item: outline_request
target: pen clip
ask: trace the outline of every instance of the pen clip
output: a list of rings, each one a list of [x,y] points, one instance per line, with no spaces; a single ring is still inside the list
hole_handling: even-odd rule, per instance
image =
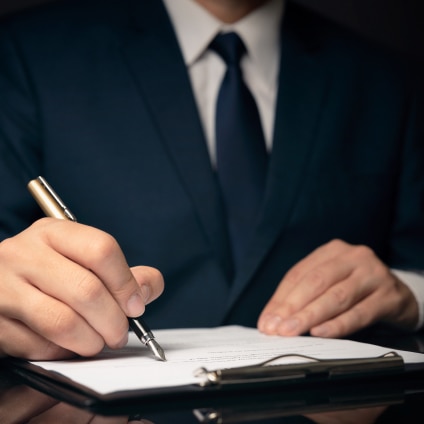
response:
[[[194,375],[200,379],[199,385],[203,387],[213,385],[223,385],[254,384],[302,380],[308,378],[324,378],[328,380],[340,378],[356,377],[373,374],[375,375],[400,372],[404,370],[404,365],[402,357],[395,352],[389,352],[380,356],[368,358],[336,359],[321,359],[299,354],[288,354],[280,355],[258,364],[240,367],[209,370],[203,367],[196,370]],[[272,365],[272,363],[290,357],[294,357],[307,361],[301,362]]]

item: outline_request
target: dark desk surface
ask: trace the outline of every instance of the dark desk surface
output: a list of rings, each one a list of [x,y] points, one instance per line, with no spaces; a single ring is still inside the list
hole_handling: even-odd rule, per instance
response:
[[[130,416],[101,416],[58,401],[23,384],[16,375],[11,374],[5,362],[0,362],[0,424],[37,423],[125,424],[129,422],[144,422],[150,424],[193,424],[201,422],[218,423],[261,423],[266,424],[287,423],[348,424],[395,423],[424,424],[424,372],[418,372],[406,378],[392,378],[379,381],[370,381],[293,390],[274,390],[262,391],[248,398],[232,398],[218,404],[202,404],[188,407],[184,405],[165,405],[154,408],[141,406],[138,414]],[[415,351],[424,353],[424,334],[401,335],[374,329],[357,335],[353,339],[396,349]]]

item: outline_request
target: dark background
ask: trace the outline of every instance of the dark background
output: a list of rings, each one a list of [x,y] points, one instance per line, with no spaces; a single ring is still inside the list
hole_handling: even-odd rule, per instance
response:
[[[294,0],[331,18],[373,39],[415,56],[424,61],[424,0]],[[59,0],[0,0],[0,15],[15,12],[23,8],[32,7],[51,1],[61,1]]]

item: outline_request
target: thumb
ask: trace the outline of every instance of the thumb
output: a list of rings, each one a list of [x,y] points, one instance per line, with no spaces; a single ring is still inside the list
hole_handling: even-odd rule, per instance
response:
[[[157,298],[161,295],[164,289],[164,280],[162,275],[160,271],[155,268],[146,266],[136,266],[131,268],[131,271],[133,275],[140,287],[141,292],[143,296],[143,301],[147,304],[151,302]]]

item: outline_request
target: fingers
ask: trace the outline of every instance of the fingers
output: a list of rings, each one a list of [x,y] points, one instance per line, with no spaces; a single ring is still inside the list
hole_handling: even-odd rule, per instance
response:
[[[63,256],[77,263],[84,268],[91,271],[109,290],[127,316],[140,316],[144,311],[143,296],[138,285],[127,264],[124,256],[117,242],[112,236],[97,229],[79,224],[61,221],[53,223],[61,227],[61,231],[50,231],[45,235],[49,246]],[[82,280],[82,288],[91,297],[91,288],[97,294],[92,276],[87,276],[87,286]],[[63,237],[66,230],[66,243],[64,243]]]
[[[52,219],[43,219],[16,237],[0,244],[0,323],[6,330],[0,334],[0,351],[9,355],[42,359],[74,353],[88,357],[99,352],[105,344],[112,348],[122,347],[128,340],[128,316],[138,317],[143,314],[146,304],[157,298],[163,291],[164,283],[161,273],[153,268],[143,267],[129,268],[123,254],[116,241],[106,233],[80,224]],[[5,337],[8,332],[11,338]]]
[[[318,295],[325,291],[333,279],[340,279],[347,276],[349,272],[348,265],[340,263],[336,270],[334,267],[334,258],[342,254],[348,250],[348,245],[341,241],[335,240],[320,247],[292,267],[287,273],[284,278],[284,284],[282,284],[275,296],[277,296],[276,300],[285,298],[294,291],[300,292],[303,290],[299,288],[299,281],[306,280],[314,287],[310,294],[314,297],[313,292]],[[331,267],[326,267],[326,269],[322,269],[327,264],[332,264]]]
[[[96,332],[82,317],[66,305],[46,295],[27,283],[13,285],[13,290],[3,291],[4,296],[0,300],[0,352],[6,355],[36,360],[41,359],[61,359],[73,356],[77,353],[84,356],[94,355],[102,349],[105,343],[103,337]]]
[[[318,319],[322,313],[330,314],[334,306],[332,302],[330,309],[325,309],[322,301],[313,305],[314,301],[321,297],[336,282],[347,280],[352,272],[352,268],[349,262],[341,261],[335,261],[335,256],[344,254],[346,247],[342,242],[335,241],[317,249],[289,270],[260,316],[258,326],[261,331],[271,334],[297,335],[309,330],[308,326]],[[345,296],[342,290],[338,289],[332,293],[341,299]],[[299,315],[299,311],[303,311],[303,316]]]
[[[56,352],[62,354],[62,349],[69,350],[83,356],[91,356],[97,353],[104,347],[106,336],[100,333],[88,323],[86,319],[67,305],[55,299],[28,285],[28,289],[24,291],[22,297],[22,291],[18,291],[14,298],[14,306],[9,308],[9,328],[15,322],[20,323],[23,328],[16,334],[9,330],[14,342],[13,347],[9,347],[8,341],[2,333],[2,343],[8,351],[7,354],[12,354],[12,350],[18,351],[24,349],[26,353],[25,357],[35,357],[34,347],[38,345],[39,359],[43,359],[47,356],[55,355],[54,345],[63,348]],[[20,346],[16,341],[19,336],[26,342]],[[44,343],[39,345],[43,338],[54,346]],[[32,337],[29,330],[36,334]],[[39,351],[44,344],[44,351]],[[22,356],[14,354],[12,356]]]
[[[396,279],[390,271],[375,255],[370,249],[364,246],[352,246],[337,239],[319,248],[292,268],[284,278],[271,299],[264,309],[258,321],[258,327],[263,333],[293,336],[309,332],[313,335],[324,337],[342,337],[380,320],[394,323],[402,321],[405,309],[414,309],[414,300],[408,289]],[[417,312],[410,313],[408,319],[413,322],[412,316],[417,316]]]
[[[64,348],[73,350],[80,337],[91,341],[84,346],[84,352],[80,349],[78,353],[85,356],[92,354],[101,349],[105,343],[111,347],[120,347],[126,343],[126,334],[128,327],[126,316],[116,301],[112,294],[95,274],[62,256],[50,249],[39,258],[36,268],[29,268],[25,273],[27,283],[22,282],[15,284],[19,291],[15,291],[16,307],[28,302],[26,307],[12,310],[13,316],[22,321],[48,339],[60,344]],[[50,270],[42,275],[38,275],[40,270]],[[34,315],[40,318],[36,321],[32,320]]]

